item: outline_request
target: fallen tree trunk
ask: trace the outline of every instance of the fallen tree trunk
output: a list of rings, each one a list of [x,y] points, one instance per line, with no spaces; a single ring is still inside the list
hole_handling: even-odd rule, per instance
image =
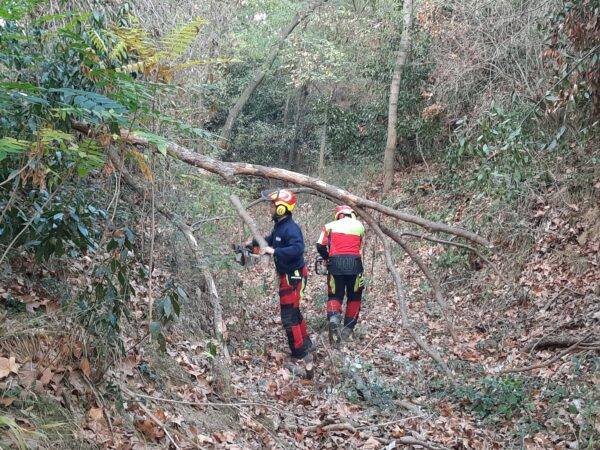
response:
[[[188,164],[222,176],[229,181],[235,176],[244,175],[276,179],[311,188],[339,201],[355,207],[360,207],[372,209],[399,220],[415,224],[433,232],[442,232],[454,235],[484,246],[493,247],[487,240],[468,230],[433,221],[388,207],[377,202],[357,196],[345,190],[329,184],[317,178],[287,170],[245,163],[219,161],[208,156],[196,153],[192,150],[169,141],[166,147],[169,155]],[[122,130],[121,139],[132,144],[149,145],[149,141],[126,130]]]
[[[312,177],[286,170],[244,163],[223,162],[195,152],[170,141],[167,145],[167,151],[169,155],[190,165],[220,175],[228,180],[237,175],[248,175],[266,178],[272,178],[290,182],[310,188],[323,194],[330,199],[350,204],[380,238],[384,246],[385,263],[396,285],[398,303],[403,326],[420,348],[439,364],[446,376],[451,379],[452,373],[440,354],[434,349],[429,346],[413,328],[409,319],[405,294],[402,281],[392,261],[390,249],[386,236],[377,222],[358,207],[361,206],[375,210],[392,217],[421,226],[432,231],[438,231],[452,234],[482,245],[491,246],[487,241],[474,233],[464,229],[435,222],[387,207],[376,202],[362,198]],[[145,145],[152,144],[146,139],[136,135],[128,130],[122,130],[120,136],[122,141],[132,144]],[[170,218],[174,216],[162,208],[156,208]]]

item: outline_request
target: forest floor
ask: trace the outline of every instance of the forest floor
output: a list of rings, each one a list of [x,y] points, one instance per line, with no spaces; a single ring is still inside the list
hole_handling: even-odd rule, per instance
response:
[[[405,284],[412,324],[428,344],[439,350],[455,375],[450,381],[402,327],[393,283],[384,266],[381,245],[371,237],[364,252],[367,281],[360,321],[353,340],[336,347],[329,344],[325,324],[325,277],[311,273],[302,309],[317,347],[315,379],[300,380],[283,367],[287,352],[271,265],[255,265],[230,272],[237,298],[223,299],[230,361],[226,362],[216,343],[186,324],[174,325],[168,334],[165,354],[141,337],[147,297],[143,286],[136,286],[140,304],[134,304],[130,326],[125,324],[123,336],[128,354],[98,374],[72,332],[60,333],[65,324],[49,279],[63,278],[74,288],[82,284],[81,270],[91,270],[83,260],[80,268],[39,268],[26,258],[2,272],[0,287],[0,327],[5,331],[0,337],[0,425],[7,435],[0,439],[0,447],[11,442],[41,448],[345,448],[376,449],[412,448],[501,449],[507,448],[600,449],[600,210],[593,202],[568,203],[558,190],[532,199],[520,212],[497,212],[487,229],[499,247],[488,263],[467,251],[451,250],[441,244],[419,244],[414,248],[425,261],[438,263],[440,280],[452,313],[456,340],[451,337],[425,277],[405,254],[395,253],[396,265]],[[473,210],[468,199],[457,199],[428,184],[432,170],[418,166],[397,176],[399,180],[413,180],[392,195],[401,205],[433,216],[444,210],[456,224],[467,214],[477,225],[484,222],[485,208]],[[166,262],[162,268],[159,260],[155,275],[156,291],[171,278]],[[310,238],[319,230],[305,230],[309,263],[315,260]],[[375,184],[365,188],[365,193],[378,190]]]

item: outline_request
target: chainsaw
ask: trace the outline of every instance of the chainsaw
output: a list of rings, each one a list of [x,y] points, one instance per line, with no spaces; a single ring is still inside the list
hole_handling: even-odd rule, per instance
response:
[[[250,265],[258,261],[261,255],[258,253],[259,247],[248,247],[248,246],[232,244],[232,248],[234,252],[235,257],[235,261],[242,266]]]
[[[317,256],[315,261],[314,268],[315,273],[319,275],[327,275],[328,271],[327,266],[327,264],[323,257],[319,256]]]

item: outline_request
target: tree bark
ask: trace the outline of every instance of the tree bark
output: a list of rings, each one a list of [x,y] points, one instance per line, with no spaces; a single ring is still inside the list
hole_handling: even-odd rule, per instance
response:
[[[327,123],[328,115],[326,111],[324,122],[321,131],[320,148],[319,153],[319,157],[317,173],[320,178],[322,178],[325,167],[325,154],[327,139]]]
[[[296,103],[296,108],[294,122],[294,137],[288,153],[288,162],[287,166],[290,170],[294,170],[296,166],[299,144],[301,140],[302,133],[304,122],[304,107],[307,95],[308,95],[308,89],[306,83],[298,89]]]
[[[300,23],[303,20],[315,10],[319,3],[315,3],[306,11],[297,13],[292,20],[281,32],[280,36],[273,47],[266,60],[250,82],[243,91],[234,105],[229,111],[225,124],[221,132],[221,142],[220,144],[222,148],[227,148],[230,137],[235,123],[246,104],[256,89],[261,83],[268,72],[271,68],[276,58],[286,39]]]
[[[389,192],[393,183],[397,137],[396,127],[397,123],[397,116],[399,89],[403,67],[407,58],[411,40],[411,34],[413,11],[413,0],[405,0],[403,6],[403,26],[398,55],[395,64],[390,89],[390,93],[388,111],[388,124],[387,139],[384,156],[383,181],[383,193]]]
[[[432,221],[401,211],[388,207],[377,202],[360,197],[340,188],[326,183],[320,179],[287,170],[246,163],[225,162],[197,153],[190,149],[169,141],[166,146],[169,155],[195,167],[220,175],[225,179],[231,181],[234,176],[245,175],[255,176],[270,179],[276,179],[311,188],[341,202],[353,206],[373,209],[391,217],[407,222],[415,224],[433,232],[442,232],[454,235],[484,246],[491,248],[492,246],[487,240],[468,230]],[[121,130],[121,139],[130,143],[144,145],[149,145],[147,139],[136,135],[127,130]]]

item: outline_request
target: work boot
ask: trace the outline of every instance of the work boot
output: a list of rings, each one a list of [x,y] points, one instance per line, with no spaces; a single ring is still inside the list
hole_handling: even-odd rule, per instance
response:
[[[314,376],[314,358],[312,354],[311,353],[307,353],[307,355],[302,359],[304,367],[306,371],[306,379],[312,379]]]
[[[341,339],[344,341],[348,341],[353,335],[353,329],[352,329],[348,327],[344,327],[341,332]]]
[[[312,340],[311,341],[309,337],[308,339],[308,343],[307,352],[312,353],[316,352],[317,351],[317,347]]]
[[[341,333],[340,329],[341,321],[341,316],[338,314],[333,314],[329,319],[329,338],[330,344],[339,344],[341,341]]]
[[[314,358],[311,353],[307,353],[303,358],[294,358],[292,357],[290,361],[284,363],[284,367],[286,367],[293,375],[304,378],[310,380],[314,377]]]

